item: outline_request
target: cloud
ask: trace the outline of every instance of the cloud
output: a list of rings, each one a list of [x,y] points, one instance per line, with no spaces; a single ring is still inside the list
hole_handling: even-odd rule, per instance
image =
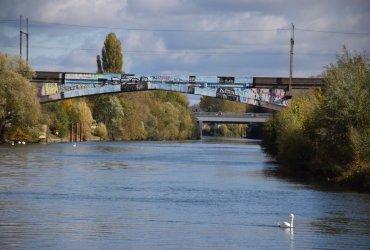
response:
[[[370,49],[370,36],[350,34],[350,32],[359,32],[370,33],[368,22],[370,11],[370,2],[366,0],[347,1],[343,0],[258,0],[134,0],[97,0],[92,3],[88,0],[75,1],[71,0],[2,0],[0,4],[0,20],[19,20],[19,14],[30,18],[30,60],[38,71],[52,68],[56,70],[96,72],[96,56],[100,51],[106,35],[112,31],[116,33],[123,45],[125,71],[132,73],[172,74],[246,75],[287,76],[289,69],[290,23],[295,23],[294,75],[305,76],[320,74],[324,66],[335,61],[335,54],[340,52],[343,45],[347,45],[349,49],[361,52]],[[1,51],[17,54],[19,27],[17,22],[0,24],[0,46],[4,46]],[[320,31],[345,31],[345,34]],[[74,24],[78,26],[58,25],[54,23]]]

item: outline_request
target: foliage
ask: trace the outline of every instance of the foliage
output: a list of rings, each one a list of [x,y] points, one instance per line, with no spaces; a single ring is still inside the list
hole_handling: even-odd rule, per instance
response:
[[[104,45],[102,49],[102,53],[101,60],[99,54],[97,57],[97,63],[98,73],[106,72],[107,73],[122,73],[123,63],[123,58],[121,42],[120,42],[115,33],[111,32],[107,36],[105,40]]]
[[[124,139],[131,140],[141,140],[145,139],[154,140],[163,140],[186,139],[192,138],[194,134],[195,122],[191,111],[187,106],[188,102],[185,95],[176,93],[161,91],[154,92],[128,93],[119,95],[125,114],[125,118],[123,123]]]
[[[100,139],[101,140],[105,140],[107,138],[108,132],[106,127],[104,123],[98,123],[94,131],[94,135],[99,137]]]
[[[43,116],[48,118],[44,118],[46,123],[48,126],[51,133],[57,136],[63,137],[67,137],[69,134],[69,127],[71,120],[69,116],[68,107],[67,101],[62,101],[60,102],[55,102],[42,105],[43,115]]]
[[[320,157],[316,163],[322,168],[329,167],[331,165],[341,165],[343,169],[353,168],[357,168],[360,163],[370,162],[370,113],[368,109],[370,106],[370,70],[369,61],[365,56],[357,55],[352,56],[345,48],[342,55],[338,57],[336,64],[328,66],[324,74],[326,85],[323,91],[323,102],[314,119],[312,139],[313,138],[316,144],[315,151],[325,156],[330,160],[330,164],[320,161]]]
[[[90,100],[93,104],[93,115],[96,121],[99,123],[101,122],[105,124],[109,133],[110,138],[114,140],[122,137],[123,130],[121,125],[124,118],[124,111],[120,101],[118,97],[114,96],[105,95],[103,96],[99,96],[94,98]]]
[[[266,151],[280,161],[284,167],[295,173],[309,175],[316,179],[329,180],[345,185],[354,186],[370,191],[370,113],[368,109],[370,105],[370,67],[369,60],[363,55],[352,55],[344,48],[342,55],[338,56],[337,63],[328,66],[323,74],[325,81],[325,86],[321,94],[316,91],[294,99],[288,107],[277,115],[273,120],[266,123],[264,127],[264,136],[262,144]]]
[[[5,54],[0,53],[0,141],[11,140],[30,140],[37,139],[37,126],[40,119],[40,106],[36,94],[36,89],[32,86],[28,80],[32,77],[33,73],[32,69],[25,64],[24,62]]]
[[[81,133],[82,133],[85,140],[89,140],[87,139],[91,138],[91,128],[94,120],[90,108],[84,99],[80,99],[82,100],[76,101],[75,109],[76,107],[76,113],[78,113],[78,118],[79,118],[77,122],[78,122],[82,125],[82,129]]]
[[[225,100],[212,97],[203,96],[200,100],[200,104],[199,104],[202,111],[207,112],[220,112],[218,111],[225,112],[247,112],[248,108],[246,104]]]

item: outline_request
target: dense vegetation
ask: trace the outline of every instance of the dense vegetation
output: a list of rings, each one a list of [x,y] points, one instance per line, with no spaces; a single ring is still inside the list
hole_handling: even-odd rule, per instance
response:
[[[16,139],[18,138],[30,140],[38,136],[39,128],[38,126],[41,113],[40,105],[36,96],[36,90],[29,82],[33,75],[32,71],[28,67],[24,62],[20,62],[14,58],[8,55],[0,53],[0,142],[9,139]]]
[[[130,93],[67,100],[40,105],[36,96],[36,90],[29,80],[33,76],[32,69],[27,67],[22,62],[20,68],[18,59],[0,53],[0,142],[11,141],[38,141],[41,134],[47,133],[50,138],[67,140],[69,135],[69,127],[71,123],[82,123],[84,139],[89,140],[97,138],[119,140],[168,140],[193,138],[195,134],[195,122],[191,111],[188,107],[188,101],[186,96],[181,94],[161,91],[152,92]]]
[[[313,91],[298,98],[294,98],[288,108],[276,115],[274,119],[265,124],[263,144],[265,151],[277,159],[282,165],[281,170],[296,175],[302,175],[316,180],[332,182],[370,192],[370,68],[369,59],[365,56],[356,54],[352,56],[345,48],[343,52],[338,58],[336,64],[329,65],[323,74],[325,81],[325,88],[321,91]]]
[[[153,92],[130,93],[111,95],[105,95],[62,101],[40,105],[36,96],[36,90],[29,82],[33,75],[33,70],[15,58],[0,53],[0,142],[11,141],[36,141],[40,139],[40,135],[47,135],[51,138],[68,140],[70,123],[77,123],[82,124],[82,132],[84,139],[89,140],[98,138],[116,140],[162,140],[189,139],[195,137],[195,121],[191,111],[188,107],[188,101],[185,94],[159,91]],[[121,44],[114,33],[107,34],[102,51],[102,56],[97,56],[97,71],[105,73],[122,73],[123,59]]]

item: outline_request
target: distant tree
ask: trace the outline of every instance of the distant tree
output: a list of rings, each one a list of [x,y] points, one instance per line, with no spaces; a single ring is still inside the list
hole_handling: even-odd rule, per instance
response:
[[[246,104],[225,100],[212,97],[203,96],[202,98],[201,96],[200,104],[199,104],[201,109],[206,112],[216,112],[220,111],[225,112],[246,112],[248,108]]]
[[[32,140],[29,135],[32,128],[38,124],[40,117],[40,105],[36,95],[36,90],[34,86],[30,84],[29,79],[32,77],[33,73],[32,69],[27,66],[17,58],[1,53],[0,54],[0,141],[4,141],[7,139],[15,139],[22,140],[27,139]]]
[[[100,55],[97,55],[97,73],[101,74],[102,73],[103,73],[102,63]]]
[[[89,98],[92,108],[92,112],[94,117],[97,122],[104,123],[112,140],[122,135],[122,130],[121,125],[123,117],[123,110],[121,105],[117,97],[109,95],[105,96],[98,96]],[[117,37],[115,33],[109,33],[106,37],[102,50],[102,55],[97,55],[97,73],[123,73],[123,56],[121,43]]]
[[[117,37],[116,34],[111,32],[107,36],[105,40],[104,45],[102,49],[102,54],[101,59],[99,55],[97,57],[97,69],[98,73],[106,72],[107,73],[123,73],[123,59],[122,48],[121,43]]]

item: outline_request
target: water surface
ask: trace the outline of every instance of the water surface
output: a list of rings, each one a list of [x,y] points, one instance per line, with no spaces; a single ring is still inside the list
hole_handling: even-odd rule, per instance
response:
[[[64,144],[0,146],[0,249],[7,249],[297,249],[370,249],[370,195],[335,191],[326,191],[311,185],[297,183],[277,178],[270,170],[276,167],[262,152],[259,143],[236,140],[226,141],[205,141],[183,142],[119,142],[79,143],[76,148],[69,144]],[[276,226],[278,221],[286,220],[292,211],[296,216],[294,229],[282,230]]]

